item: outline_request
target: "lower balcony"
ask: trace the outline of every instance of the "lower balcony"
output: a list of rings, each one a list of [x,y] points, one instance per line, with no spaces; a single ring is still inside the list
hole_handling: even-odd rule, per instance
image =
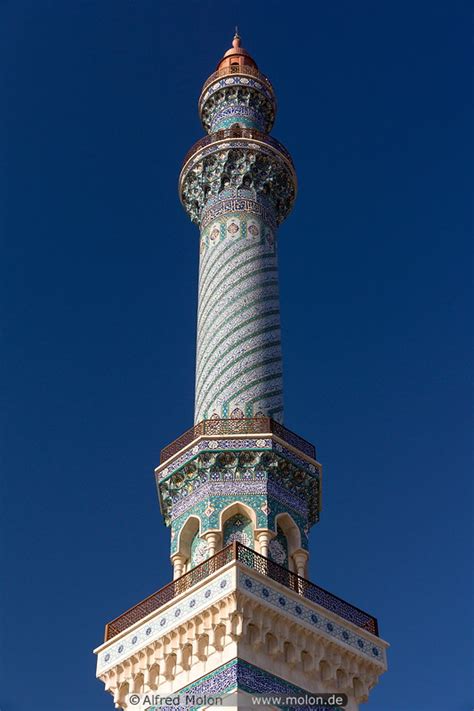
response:
[[[216,694],[228,687],[230,670],[243,669],[258,684],[266,683],[272,689],[281,684],[311,692],[331,693],[337,690],[348,696],[347,711],[357,711],[386,668],[386,642],[378,637],[377,621],[374,617],[239,543],[234,542],[106,625],[106,641],[94,651],[97,655],[97,675],[113,698],[116,708],[130,711],[129,695],[156,692],[166,696],[183,690],[209,688]]]
[[[151,595],[106,625],[105,632],[105,641],[108,641],[193,587],[232,561],[236,561],[279,583],[320,606],[378,637],[378,624],[376,618],[304,578],[303,578],[238,542],[234,542],[188,572]]]

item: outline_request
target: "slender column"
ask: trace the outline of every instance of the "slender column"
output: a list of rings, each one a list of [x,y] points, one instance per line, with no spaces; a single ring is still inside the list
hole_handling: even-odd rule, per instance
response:
[[[173,567],[173,579],[177,579],[183,574],[184,570],[185,559],[184,555],[180,553],[177,553],[171,556],[171,560]]]
[[[219,532],[214,531],[210,531],[203,536],[207,542],[208,546],[208,557],[212,557],[217,551],[220,546],[219,546],[221,535]]]
[[[274,538],[275,534],[273,531],[267,530],[261,530],[256,533],[257,540],[259,544],[259,551],[262,556],[269,557],[269,544],[271,539]]]
[[[306,578],[306,571],[307,563],[309,556],[308,552],[303,549],[297,549],[293,554],[293,561],[294,559],[297,574],[301,577]]]

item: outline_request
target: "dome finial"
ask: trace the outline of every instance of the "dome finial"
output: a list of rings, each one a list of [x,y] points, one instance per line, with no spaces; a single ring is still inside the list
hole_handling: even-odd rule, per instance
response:
[[[257,65],[247,50],[242,47],[241,43],[241,39],[238,26],[236,26],[231,48],[225,52],[224,56],[217,66],[218,71],[219,70],[227,66],[232,66],[234,72],[236,71],[235,67],[239,66],[253,66],[254,69],[258,69]]]
[[[235,31],[235,32],[232,44],[233,47],[236,48],[240,47],[240,37],[238,29],[238,27],[236,24]]]

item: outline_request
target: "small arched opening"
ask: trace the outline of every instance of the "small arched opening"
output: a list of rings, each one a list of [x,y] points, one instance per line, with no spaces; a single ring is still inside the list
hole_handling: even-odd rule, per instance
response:
[[[269,549],[270,557],[276,562],[294,572],[297,570],[293,555],[297,550],[301,549],[301,532],[291,515],[285,512],[278,514],[275,518],[275,527],[276,537],[270,542]]]
[[[240,543],[250,548],[254,548],[254,532],[256,524],[256,516],[254,511],[244,504],[240,502],[236,502],[222,511],[221,516],[221,525],[223,544],[224,547],[235,541]]]
[[[202,562],[207,558],[207,553],[208,547],[207,543],[200,535],[201,522],[199,518],[195,516],[190,516],[181,529],[179,535],[177,552],[183,556],[184,562],[184,569],[186,571]]]

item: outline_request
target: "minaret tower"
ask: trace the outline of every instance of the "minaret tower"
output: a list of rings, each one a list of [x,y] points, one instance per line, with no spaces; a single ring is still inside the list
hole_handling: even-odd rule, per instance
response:
[[[188,215],[200,228],[200,265],[195,406],[195,423],[206,419],[270,417],[280,423],[283,419],[283,393],[276,233],[278,226],[291,210],[296,192],[296,178],[291,158],[283,146],[269,136],[275,116],[276,104],[272,85],[258,70],[257,65],[240,43],[237,33],[232,46],[204,86],[199,102],[201,120],[209,135],[194,145],[186,158],[180,177],[180,196]]]
[[[276,230],[292,209],[296,194],[296,175],[290,154],[271,135],[277,104],[271,83],[261,72],[236,33],[232,45],[204,85],[199,100],[199,112],[206,134],[186,155],[179,179],[180,201],[200,232],[195,413],[195,425],[162,451],[160,464],[155,471],[161,510],[171,534],[172,582],[107,625],[105,642],[98,649],[97,675],[113,695],[116,708],[141,708],[129,702],[130,693],[154,696],[195,696],[191,708],[212,708],[209,695],[237,695],[237,706],[248,705],[248,694],[297,695],[338,692],[348,696],[347,711],[357,710],[386,667],[386,643],[380,639],[375,618],[308,581],[308,533],[320,512],[321,472],[314,446],[283,426],[283,390]]]

